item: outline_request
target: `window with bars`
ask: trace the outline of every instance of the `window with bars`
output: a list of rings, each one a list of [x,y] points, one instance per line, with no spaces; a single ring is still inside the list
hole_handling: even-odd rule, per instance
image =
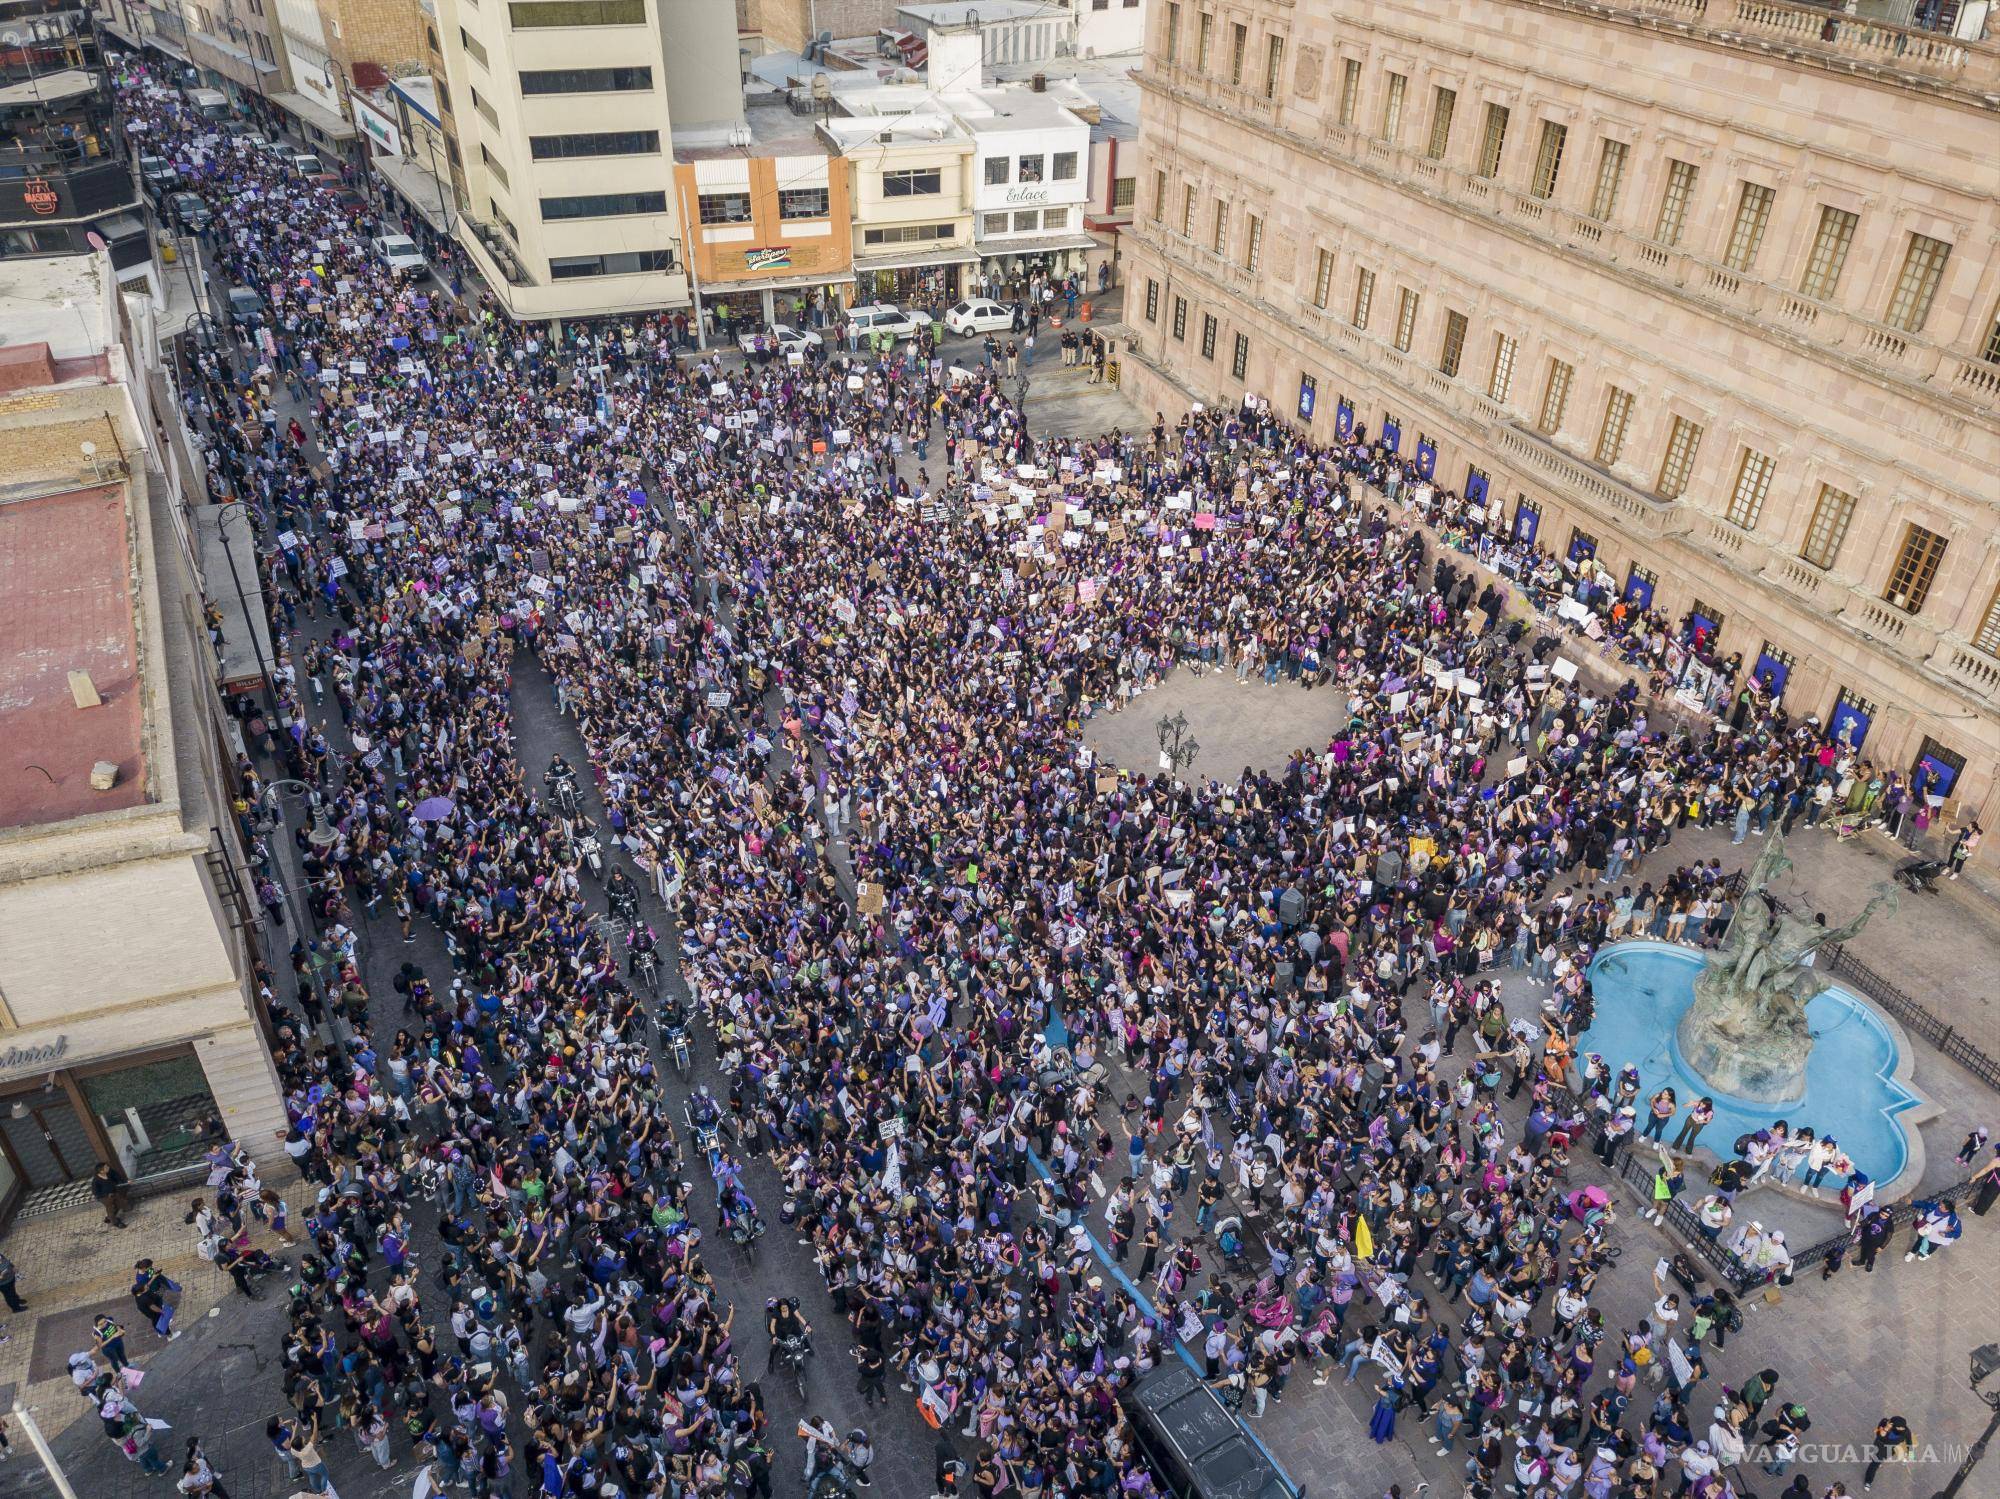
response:
[[[1699,170],[1694,164],[1670,158],[1668,180],[1663,190],[1653,238],[1662,245],[1673,246],[1678,244],[1683,233]]]
[[[1401,118],[1407,85],[1407,76],[1391,71],[1387,76],[1387,89],[1384,98],[1379,132],[1382,139],[1393,143],[1399,134]]]
[[[1497,177],[1505,144],[1510,113],[1508,107],[1495,103],[1488,103],[1486,107],[1484,125],[1476,172],[1479,177],[1489,179]]]
[[[1186,298],[1177,296],[1174,301],[1172,327],[1173,337],[1178,341],[1185,341],[1188,306]]]
[[[1217,199],[1213,206],[1210,248],[1218,256],[1225,253],[1227,238],[1228,207],[1225,201]]]
[[[1839,554],[1856,508],[1856,496],[1824,483],[1815,505],[1801,553],[1803,559],[1821,569],[1831,569]]]
[[[1835,295],[1858,223],[1858,214],[1823,205],[1819,222],[1800,285],[1802,294],[1820,301],[1830,301]]]
[[[1113,210],[1132,208],[1136,204],[1137,188],[1137,181],[1135,177],[1118,177],[1113,180],[1112,205]]]
[[[1374,272],[1358,267],[1352,322],[1356,328],[1365,331],[1369,323],[1375,280]]]
[[[1195,221],[1197,198],[1197,189],[1192,183],[1184,188],[1183,208],[1181,230],[1182,237],[1192,240]]]
[[[1318,251],[1312,295],[1313,306],[1324,310],[1329,304],[1335,262],[1333,253],[1323,248]]]
[[[1167,182],[1167,175],[1164,169],[1155,169],[1153,181],[1153,222],[1163,223],[1166,204]]]
[[[2000,365],[2000,311],[1996,311],[1981,354],[1982,361]]]
[[[1775,195],[1774,190],[1761,184],[1745,181],[1742,186],[1738,207],[1723,261],[1732,270],[1747,272],[1752,268],[1767,228]]]
[[[1504,404],[1509,396],[1517,348],[1516,340],[1504,334],[1496,334],[1495,353],[1489,381],[1488,393],[1493,400]]]
[[[1247,335],[1239,333],[1235,337],[1231,369],[1233,378],[1240,380],[1246,377],[1250,350],[1250,342]]]
[[[1200,344],[1201,356],[1206,359],[1214,359],[1219,330],[1218,319],[1212,315],[1204,315]]]
[[[1755,529],[1768,493],[1775,467],[1774,458],[1745,447],[1735,486],[1726,513],[1728,521],[1746,530]]]
[[[1922,609],[1947,547],[1946,538],[1912,522],[1908,526],[1884,595],[1887,602],[1913,615]]]
[[[1885,318],[1890,325],[1908,333],[1920,333],[1926,323],[1952,249],[1948,242],[1914,232],[1910,235],[1905,257]]]
[[[1462,362],[1464,346],[1469,326],[1467,317],[1461,313],[1448,309],[1440,351],[1439,366],[1440,372],[1453,379],[1457,376]]]
[[[1589,216],[1601,222],[1609,221],[1616,212],[1630,147],[1624,142],[1607,138],[1602,141],[1597,177],[1593,188]]]
[[[1243,80],[1247,49],[1248,28],[1243,23],[1232,24],[1231,51],[1229,80],[1232,85],[1241,87]]]
[[[1268,99],[1274,99],[1278,91],[1282,70],[1285,42],[1283,36],[1272,34],[1267,39],[1263,94]]]
[[[1426,156],[1433,161],[1442,160],[1447,153],[1457,96],[1454,90],[1439,86],[1434,91]]]
[[[1245,269],[1253,272],[1259,269],[1261,257],[1261,243],[1263,224],[1261,217],[1254,215],[1246,215],[1246,238],[1243,264]]]
[[[1147,322],[1157,322],[1158,318],[1160,290],[1159,281],[1149,278],[1146,285],[1145,315]]]
[[[1596,448],[1596,459],[1601,465],[1609,467],[1616,464],[1621,457],[1634,402],[1633,394],[1613,385],[1608,391],[1604,416]]]
[[[1199,15],[1196,60],[1196,69],[1204,73],[1208,71],[1212,56],[1214,17],[1212,13],[1204,12]]]
[[[1978,649],[1990,655],[2000,656],[2000,589],[1996,589],[1972,638],[1972,644]]]
[[[1400,289],[1399,305],[1394,340],[1395,347],[1402,352],[1408,353],[1412,346],[1420,298],[1418,293],[1412,289],[1405,287]]]
[[[1352,130],[1356,116],[1361,77],[1361,63],[1354,59],[1343,59],[1342,84],[1338,109],[1339,125]]]
[[[1182,12],[1180,3],[1169,3],[1165,8],[1164,39],[1164,49],[1165,61],[1170,64],[1178,62]]]
[[[1672,422],[1667,450],[1662,466],[1657,487],[1658,493],[1666,499],[1679,499],[1684,495],[1692,474],[1703,429],[1700,425],[1676,415]]]
[[[1551,357],[1538,426],[1543,433],[1553,434],[1560,430],[1564,422],[1574,374],[1573,367],[1561,359]]]
[[[1567,137],[1567,126],[1557,122],[1544,120],[1535,168],[1530,187],[1531,196],[1542,201],[1552,198],[1556,190]]]

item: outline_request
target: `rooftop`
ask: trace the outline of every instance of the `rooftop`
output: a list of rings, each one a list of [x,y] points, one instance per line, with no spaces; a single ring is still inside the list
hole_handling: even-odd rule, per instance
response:
[[[675,159],[682,162],[753,157],[826,156],[827,144],[817,132],[815,119],[809,114],[793,113],[784,94],[761,91],[748,94],[743,123],[717,131],[674,131],[673,144]]]
[[[1060,77],[1052,63],[993,63],[989,69],[995,82],[1026,84],[1038,73],[1047,76],[1047,97],[1071,109],[1086,112],[1095,104],[1098,117],[1092,126],[1092,139],[1136,140],[1138,133],[1140,87],[1131,72],[1141,59],[1137,53],[1088,58],[1066,58],[1059,60]]]
[[[0,86],[0,108],[29,105],[58,103],[89,94],[98,88],[100,80],[93,71],[81,68],[68,68]]]
[[[978,0],[978,3],[944,3],[905,5],[898,7],[898,15],[914,28],[946,29],[969,25],[981,26],[1012,21],[1063,19],[1045,0]]]
[[[44,343],[57,366],[59,380],[63,366],[70,361],[90,361],[101,370],[103,353],[115,339],[108,258],[92,254],[0,260],[0,323],[10,350]]]
[[[91,813],[131,808],[147,800],[143,696],[138,663],[131,560],[123,486],[111,483],[0,504],[0,598],[6,601],[7,630],[0,642],[0,827],[44,825]],[[102,705],[79,708],[71,692],[70,672],[87,672]],[[110,791],[92,789],[92,769],[100,761],[118,765],[118,779]]]

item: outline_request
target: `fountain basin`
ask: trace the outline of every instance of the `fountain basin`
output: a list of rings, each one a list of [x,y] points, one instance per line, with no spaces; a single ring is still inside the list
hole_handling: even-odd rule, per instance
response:
[[[1694,983],[1705,967],[1705,956],[1694,948],[1643,939],[1612,944],[1598,951],[1588,970],[1596,1000],[1593,1026],[1580,1039],[1580,1050],[1597,1052],[1612,1069],[1635,1063],[1641,1077],[1639,1123],[1646,1122],[1646,1100],[1663,1085],[1672,1087],[1682,1108],[1703,1095],[1714,1099],[1716,1114],[1697,1146],[1729,1160],[1735,1139],[1783,1117],[1795,1131],[1808,1125],[1822,1138],[1831,1134],[1875,1184],[1882,1199],[1914,1188],[1923,1168],[1922,1146],[1914,1125],[1936,1111],[1910,1081],[1911,1053],[1901,1029],[1856,994],[1835,984],[1810,1001],[1805,1016],[1815,1039],[1806,1068],[1804,1097],[1778,1106],[1727,1094],[1695,1071],[1681,1051],[1676,1028],[1694,1000]],[[1678,1128],[1678,1119],[1666,1132],[1669,1145]],[[1829,1176],[1828,1190],[1840,1184]]]

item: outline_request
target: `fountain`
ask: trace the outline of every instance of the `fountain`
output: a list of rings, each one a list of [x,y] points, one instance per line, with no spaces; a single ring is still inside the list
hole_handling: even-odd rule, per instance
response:
[[[1813,1037],[1805,1015],[1808,1004],[1831,985],[1811,964],[1820,948],[1854,937],[1883,906],[1892,914],[1898,906],[1894,886],[1883,885],[1854,920],[1835,928],[1782,911],[1765,893],[1772,882],[1794,866],[1784,852],[1782,833],[1774,830],[1749,874],[1725,943],[1694,982],[1694,1003],[1682,1016],[1676,1032],[1681,1054],[1692,1070],[1714,1089],[1761,1104],[1787,1104],[1803,1098]]]

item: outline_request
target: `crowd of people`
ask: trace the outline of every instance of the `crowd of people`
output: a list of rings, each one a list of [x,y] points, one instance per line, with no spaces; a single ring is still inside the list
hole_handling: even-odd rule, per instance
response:
[[[1083,441],[1034,437],[988,367],[956,379],[930,351],[739,368],[689,359],[661,320],[548,334],[389,275],[336,195],[282,171],[128,69],[126,120],[215,210],[208,264],[264,299],[238,347],[196,343],[184,396],[219,498],[255,508],[268,535],[280,658],[264,753],[240,760],[238,813],[294,982],[266,987],[305,1204],[273,1453],[315,1493],[330,1487],[322,1446],[345,1432],[384,1467],[404,1444],[475,1495],[767,1496],[791,1433],[773,1425],[756,1350],[811,1333],[871,1402],[896,1383],[959,1448],[967,1492],[1143,1498],[1161,1492],[1120,1394],[1161,1360],[1186,1355],[1252,1420],[1302,1371],[1378,1381],[1377,1440],[1410,1410],[1480,1495],[1656,1494],[1670,1472],[1698,1499],[1742,1492],[1745,1451],[1781,1454],[1809,1422],[1768,1371],[1732,1390],[1707,1382],[1706,1353],[1741,1323],[1728,1292],[1659,1280],[1650,1316],[1613,1328],[1590,1298],[1610,1262],[1611,1198],[1569,1182],[1569,1151],[1632,1106],[1624,1074],[1574,1054],[1589,945],[1628,931],[1721,931],[1719,867],[1636,875],[1690,821],[1792,819],[1858,758],[1770,701],[1733,733],[1668,725],[1635,686],[1598,692],[1504,610],[1504,596],[1368,497],[1386,459],[1363,443],[1315,447],[1255,404]],[[1080,727],[1179,670],[1293,681],[1341,696],[1345,726],[1277,771],[1187,780],[1093,764]],[[736,1308],[715,1275],[714,1237],[770,1219],[810,1242],[830,1307]],[[514,754],[514,694],[532,660],[583,737],[589,764],[543,776]],[[420,925],[443,933],[450,973],[403,964],[385,1025],[360,946],[413,940]],[[657,1023],[712,1036],[719,1087],[692,1095],[662,1067]],[[842,1483],[867,1483],[867,1434],[814,1427],[804,1460]],[[597,846],[643,871],[652,893],[609,916],[589,860]],[[1541,1023],[1507,1019],[1491,969],[1511,962],[1548,988]],[[638,973],[662,915],[669,989],[664,1008]],[[780,1202],[750,1200],[760,1161],[783,1183]],[[412,1250],[435,1205],[438,1262]],[[1528,1095],[1518,1136],[1502,1105]]]

